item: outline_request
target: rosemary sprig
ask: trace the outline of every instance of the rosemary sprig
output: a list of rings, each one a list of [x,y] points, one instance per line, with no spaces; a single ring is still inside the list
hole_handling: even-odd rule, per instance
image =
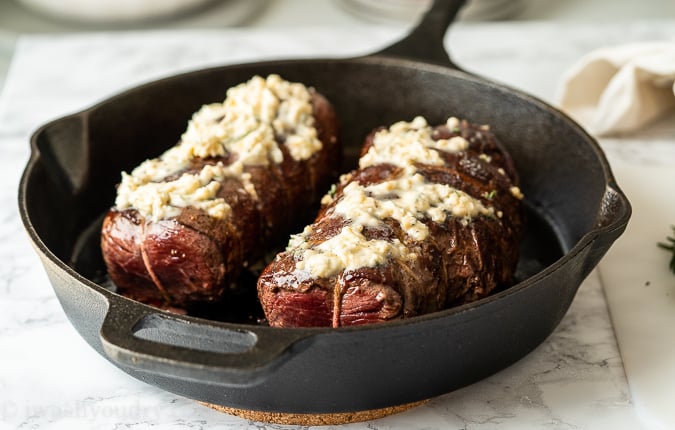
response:
[[[667,237],[667,243],[660,242],[657,244],[659,247],[672,253],[672,256],[669,265],[670,270],[675,274],[675,225],[670,227],[673,231],[673,236]]]

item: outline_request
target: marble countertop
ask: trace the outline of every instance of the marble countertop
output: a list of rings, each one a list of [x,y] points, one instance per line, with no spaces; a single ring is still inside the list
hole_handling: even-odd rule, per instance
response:
[[[148,31],[27,36],[19,38],[0,102],[0,263],[0,429],[115,429],[177,428],[279,429],[287,427],[253,422],[223,414],[131,378],[93,351],[76,333],[64,315],[21,225],[16,204],[17,183],[29,154],[28,139],[36,127],[49,120],[81,109],[125,88],[175,73],[213,65],[244,62],[264,58],[347,56],[372,52],[396,39],[401,31],[388,27],[372,26],[352,29],[305,27],[251,31],[243,29]],[[598,271],[594,271],[583,283],[568,313],[553,334],[536,350],[512,366],[476,384],[439,397],[416,409],[375,421],[341,427],[347,429],[526,429],[648,429],[631,396]],[[674,21],[643,21],[630,24],[578,25],[547,23],[457,24],[445,40],[458,63],[471,70],[550,100],[562,72],[584,53],[606,44],[673,37]],[[636,160],[640,163],[674,163],[675,136],[666,125],[646,139],[618,138],[600,141],[611,160]]]

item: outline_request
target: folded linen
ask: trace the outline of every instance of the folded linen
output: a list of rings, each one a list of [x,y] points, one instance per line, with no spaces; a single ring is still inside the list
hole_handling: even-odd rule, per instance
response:
[[[599,136],[631,132],[640,129],[665,113],[675,108],[675,41],[668,42],[644,42],[599,49],[590,53],[582,58],[570,68],[564,76],[558,88],[556,101],[560,108],[582,124],[591,132]]]

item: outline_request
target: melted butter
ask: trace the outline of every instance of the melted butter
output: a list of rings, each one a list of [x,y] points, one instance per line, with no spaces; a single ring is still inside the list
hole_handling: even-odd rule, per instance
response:
[[[171,148],[157,158],[143,162],[129,174],[123,173],[115,205],[120,209],[135,208],[145,217],[155,220],[177,216],[183,207],[192,206],[203,209],[213,217],[222,218],[229,215],[231,209],[223,199],[216,196],[220,181],[226,177],[238,177],[247,193],[258,199],[257,191],[250,180],[250,175],[244,171],[245,166],[277,164],[283,162],[283,154],[274,137],[282,134],[291,157],[297,160],[306,160],[322,148],[315,128],[310,92],[304,85],[283,80],[277,75],[270,75],[266,79],[256,76],[249,81],[229,89],[224,102],[205,105],[193,115],[178,145]],[[206,166],[201,172],[181,175],[177,180],[162,182],[166,178],[186,169],[195,158],[220,157],[234,155],[234,161],[225,167],[221,162],[214,166]],[[212,183],[203,183],[208,177]]]

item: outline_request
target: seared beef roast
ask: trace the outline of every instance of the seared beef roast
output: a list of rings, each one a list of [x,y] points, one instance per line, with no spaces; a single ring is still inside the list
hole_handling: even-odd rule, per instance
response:
[[[286,82],[275,74],[265,79],[257,77],[228,91],[226,102],[204,106],[193,118],[178,144],[156,159],[146,161],[130,174],[124,173],[115,205],[106,216],[102,226],[101,247],[109,275],[122,294],[155,306],[185,308],[199,303],[219,300],[243,268],[255,260],[271,244],[285,239],[295,226],[293,222],[315,205],[328,187],[337,177],[336,169],[341,152],[337,136],[337,118],[331,105],[322,95],[299,84]]]
[[[344,326],[371,323],[415,316],[482,298],[498,287],[512,284],[523,225],[522,196],[513,162],[487,126],[476,126],[452,117],[443,125],[431,127],[419,116],[411,122],[401,122],[373,132],[366,140],[357,170],[341,177],[338,186],[321,200],[324,204],[316,220],[301,233],[292,237],[286,250],[278,255],[263,271],[258,282],[258,294],[269,324],[280,327],[301,326]]]

